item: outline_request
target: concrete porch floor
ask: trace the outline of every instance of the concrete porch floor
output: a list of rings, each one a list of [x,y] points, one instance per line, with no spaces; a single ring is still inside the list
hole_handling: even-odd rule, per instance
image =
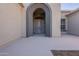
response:
[[[0,55],[5,56],[53,56],[50,50],[79,50],[79,36],[75,36],[66,34],[64,35],[62,35],[62,37],[55,38],[51,38],[42,36],[34,36],[27,38],[21,38],[17,40],[15,40],[15,41],[8,44],[4,47],[2,48],[0,48]]]

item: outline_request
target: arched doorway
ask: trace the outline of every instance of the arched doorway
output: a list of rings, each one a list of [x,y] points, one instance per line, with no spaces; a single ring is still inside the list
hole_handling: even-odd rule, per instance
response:
[[[45,11],[41,8],[37,8],[33,13],[33,34],[45,34]]]
[[[27,26],[26,27],[27,31],[26,32],[26,36],[31,36],[35,34],[45,34],[45,36],[51,36],[51,31],[52,33],[51,29],[52,31],[51,26],[51,11],[48,5],[47,5],[43,3],[33,3],[35,4],[30,4],[32,5],[28,6],[26,13],[26,22]]]

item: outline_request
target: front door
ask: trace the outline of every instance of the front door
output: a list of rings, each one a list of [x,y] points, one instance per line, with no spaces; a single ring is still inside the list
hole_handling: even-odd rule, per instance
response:
[[[42,21],[43,20],[38,19],[35,19],[34,22],[34,34],[41,34],[42,32],[42,23],[41,25]]]

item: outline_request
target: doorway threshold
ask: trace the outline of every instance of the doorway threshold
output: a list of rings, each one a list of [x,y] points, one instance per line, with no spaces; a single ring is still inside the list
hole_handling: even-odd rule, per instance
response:
[[[45,34],[35,34],[32,36],[41,37],[45,37]]]

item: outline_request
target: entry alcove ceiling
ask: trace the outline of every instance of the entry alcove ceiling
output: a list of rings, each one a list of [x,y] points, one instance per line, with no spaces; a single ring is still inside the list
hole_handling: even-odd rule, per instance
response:
[[[18,3],[20,7],[21,5],[21,7],[26,9],[28,7],[26,6],[30,6],[28,5],[32,3],[19,3]]]
[[[23,7],[25,6],[21,3],[17,3],[22,7]]]
[[[29,5],[30,4],[32,3],[18,3],[20,6],[25,8],[26,9]]]
[[[33,15],[34,19],[44,19],[45,17],[45,13],[43,9],[39,8],[38,8],[34,11]]]

